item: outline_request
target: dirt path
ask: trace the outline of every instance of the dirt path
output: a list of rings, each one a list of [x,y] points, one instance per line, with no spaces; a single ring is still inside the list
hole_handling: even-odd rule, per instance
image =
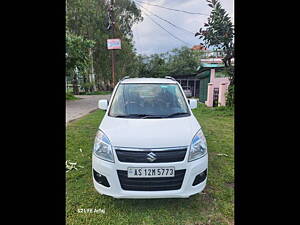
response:
[[[97,109],[98,107],[98,101],[101,99],[109,99],[111,95],[79,95],[75,97],[82,98],[78,100],[67,100],[66,103],[66,124],[71,121],[79,118]]]

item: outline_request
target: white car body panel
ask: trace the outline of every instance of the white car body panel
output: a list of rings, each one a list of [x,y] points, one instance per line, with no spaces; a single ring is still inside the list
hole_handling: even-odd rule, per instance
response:
[[[115,159],[115,163],[100,160],[93,154],[92,160],[93,168],[98,172],[102,174],[107,177],[110,187],[106,187],[97,183],[93,177],[94,188],[101,194],[103,194],[117,198],[141,198],[145,199],[150,198],[187,198],[202,191],[206,187],[207,178],[201,183],[193,187],[192,184],[196,175],[207,169],[208,155],[205,156],[197,160],[191,162],[187,162],[188,155],[187,153],[184,162],[168,163],[159,163],[159,166],[163,167],[164,166],[175,166],[175,170],[186,169],[186,173],[181,189],[177,190],[163,191],[127,191],[122,189],[116,172],[117,169],[126,170],[134,164],[132,163],[124,163],[118,162],[115,152],[114,153]],[[149,163],[138,163],[139,167],[149,167]],[[151,163],[152,167],[158,166],[156,163]]]
[[[190,145],[193,137],[200,128],[199,124],[193,115],[189,117],[176,118],[160,119],[136,119],[116,118],[107,116],[103,119],[99,128],[102,132],[106,134],[110,141],[113,146],[117,146],[139,148],[161,148],[179,146],[185,146]],[[170,144],[170,139],[172,141]]]
[[[106,177],[111,187],[106,187],[98,183],[93,176],[94,187],[100,194],[104,194],[116,198],[187,198],[202,191],[206,187],[207,178],[198,185],[192,186],[196,176],[208,168],[208,153],[199,159],[189,162],[188,159],[190,146],[193,138],[201,127],[191,110],[186,97],[179,83],[171,79],[147,78],[134,78],[121,81],[123,83],[174,83],[178,84],[191,113],[191,116],[185,117],[158,119],[153,118],[149,119],[123,118],[118,118],[107,116],[116,91],[120,82],[116,86],[114,90],[106,112],[99,128],[108,138],[113,148],[114,162],[109,162],[101,159],[92,154],[92,169]],[[149,191],[128,191],[121,188],[119,178],[117,174],[117,170],[127,170],[128,167],[169,167],[171,166],[175,167],[175,171],[185,169],[186,171],[182,185],[179,190]],[[118,147],[137,149],[153,149],[178,147],[181,146],[187,146],[187,151],[184,160],[180,162],[158,163],[136,163],[120,162],[114,149]]]

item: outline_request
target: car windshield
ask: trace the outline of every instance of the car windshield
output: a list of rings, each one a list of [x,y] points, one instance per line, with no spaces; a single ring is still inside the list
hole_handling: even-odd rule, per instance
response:
[[[111,105],[110,110],[108,115],[113,117],[134,118],[154,118],[181,117],[190,115],[187,104],[181,91],[177,84],[145,84],[129,83],[127,84],[120,84],[116,92]]]

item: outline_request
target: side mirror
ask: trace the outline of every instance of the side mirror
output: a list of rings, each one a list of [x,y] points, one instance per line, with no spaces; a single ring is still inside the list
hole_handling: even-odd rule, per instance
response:
[[[103,110],[107,110],[108,106],[108,101],[105,99],[101,99],[103,100],[99,100],[98,104],[98,108]]]
[[[197,99],[188,99],[189,104],[192,110],[193,109],[197,108]]]

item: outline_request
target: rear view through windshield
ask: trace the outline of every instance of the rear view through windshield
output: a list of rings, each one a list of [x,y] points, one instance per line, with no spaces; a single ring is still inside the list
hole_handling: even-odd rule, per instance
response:
[[[117,117],[140,118],[146,118],[175,117],[186,116],[190,115],[187,105],[180,89],[177,84],[120,84],[113,99],[113,101],[110,109],[109,116]]]

